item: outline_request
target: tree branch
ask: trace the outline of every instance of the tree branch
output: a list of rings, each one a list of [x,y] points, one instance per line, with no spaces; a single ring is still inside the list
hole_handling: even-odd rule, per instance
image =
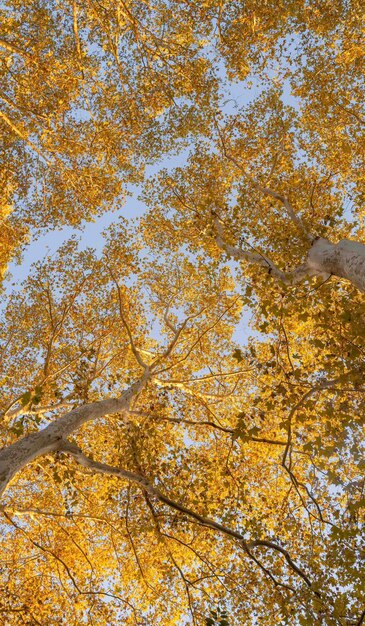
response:
[[[111,398],[82,405],[63,415],[50,423],[47,427],[36,433],[31,433],[0,451],[0,496],[4,493],[13,477],[24,467],[40,456],[59,450],[62,441],[85,423],[110,414],[122,412],[128,410],[132,399],[139,394],[150,378],[148,369],[141,378],[134,383],[117,398]]]
[[[293,285],[299,283],[308,278],[319,274],[319,272],[309,267],[306,263],[299,266],[290,272],[286,273],[281,270],[277,266],[271,259],[264,254],[260,252],[245,250],[227,243],[222,225],[222,221],[217,214],[213,212],[215,216],[214,223],[217,231],[216,244],[230,256],[238,260],[245,260],[258,265],[267,269],[268,274],[273,276],[287,285]]]
[[[309,578],[297,564],[295,564],[287,550],[275,543],[267,540],[258,540],[247,542],[244,537],[240,532],[233,530],[178,503],[164,494],[152,484],[150,480],[145,477],[130,471],[108,465],[94,460],[86,456],[78,446],[64,439],[58,448],[62,451],[69,454],[82,466],[101,474],[113,476],[131,481],[137,485],[150,495],[169,507],[196,521],[203,526],[207,527],[231,538],[236,539],[250,557],[251,559],[250,549],[257,547],[266,547],[283,555],[288,565],[306,584],[311,589],[312,583]],[[317,591],[313,593],[319,595]]]
[[[288,216],[301,231],[309,242],[312,243],[315,238],[307,229],[297,214],[294,208],[288,199],[283,195],[260,183],[248,173],[242,165],[228,152],[223,134],[220,128],[217,126],[218,135],[221,143],[224,156],[234,164],[241,172],[245,178],[249,179],[253,186],[264,194],[277,200],[282,203]]]
[[[145,370],[148,369],[148,365],[144,361],[141,356],[139,351],[136,347],[134,341],[129,325],[124,315],[123,310],[123,302],[121,290],[119,283],[111,269],[109,265],[108,268],[111,277],[116,286],[117,290],[118,297],[120,318],[127,333],[132,352],[139,365]]]

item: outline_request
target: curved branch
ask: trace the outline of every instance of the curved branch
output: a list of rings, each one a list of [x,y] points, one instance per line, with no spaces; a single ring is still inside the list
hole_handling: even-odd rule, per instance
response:
[[[148,369],[148,365],[144,361],[141,356],[140,352],[135,345],[133,337],[128,323],[124,315],[123,310],[123,301],[122,296],[121,287],[113,272],[108,265],[108,270],[117,290],[119,307],[119,312],[122,323],[127,333],[132,352],[137,362],[144,370]]]
[[[287,285],[293,285],[301,282],[307,278],[321,274],[320,271],[310,266],[306,263],[299,266],[290,272],[286,273],[281,270],[277,266],[271,259],[264,254],[260,252],[248,250],[244,250],[239,247],[230,245],[226,242],[221,219],[213,212],[216,216],[214,222],[217,232],[215,240],[218,246],[230,256],[238,260],[245,260],[267,269],[267,273]]]
[[[256,540],[251,542],[247,542],[241,533],[230,528],[205,516],[199,514],[185,506],[180,504],[163,493],[152,484],[150,480],[145,477],[130,471],[108,465],[94,460],[86,456],[78,446],[68,441],[63,440],[59,448],[62,451],[71,455],[82,466],[101,474],[113,476],[131,481],[136,484],[150,495],[169,507],[196,521],[203,526],[207,527],[231,538],[236,539],[251,559],[250,549],[255,547],[264,546],[283,555],[288,565],[306,584],[311,589],[312,583],[309,578],[305,573],[292,559],[287,551],[279,545],[273,542],[265,540]],[[318,592],[313,592],[318,596]]]
[[[149,370],[146,370],[143,376],[126,390],[117,398],[111,398],[86,404],[78,407],[56,419],[39,432],[28,434],[11,445],[0,450],[0,496],[2,495],[15,475],[24,467],[40,456],[59,450],[62,440],[74,432],[83,424],[109,414],[122,412],[128,410],[132,399],[139,394],[149,379]]]
[[[249,179],[253,186],[264,194],[277,200],[282,203],[288,216],[291,220],[301,231],[305,236],[309,243],[313,242],[315,238],[308,230],[296,212],[289,200],[283,195],[260,183],[248,173],[242,165],[232,155],[228,153],[225,140],[221,130],[218,126],[217,129],[222,148],[223,153],[226,159],[232,162],[241,172],[245,178]]]

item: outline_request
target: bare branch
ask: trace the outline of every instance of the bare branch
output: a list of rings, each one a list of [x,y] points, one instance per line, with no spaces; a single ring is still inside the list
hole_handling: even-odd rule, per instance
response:
[[[208,426],[229,434],[233,435],[236,431],[232,428],[221,426],[214,422],[207,420],[198,421],[180,418],[175,418],[160,416],[150,416],[146,414],[149,418],[155,419],[159,421],[167,421],[172,423],[192,425],[195,426]],[[273,445],[286,446],[288,442],[281,440],[276,440],[251,436],[247,438],[247,442],[251,441],[259,443],[265,443]]]

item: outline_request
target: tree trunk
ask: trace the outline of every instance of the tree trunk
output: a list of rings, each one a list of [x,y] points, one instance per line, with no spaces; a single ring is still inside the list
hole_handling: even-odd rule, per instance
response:
[[[80,426],[86,422],[94,420],[109,414],[114,414],[128,410],[132,398],[140,392],[148,379],[150,373],[146,372],[137,382],[133,384],[118,398],[111,398],[83,405],[78,407],[56,419],[42,430],[36,433],[30,433],[9,446],[0,450],[0,496],[3,494],[13,477],[24,467],[39,457],[62,448],[66,438],[77,430]]]
[[[319,273],[324,273],[347,279],[360,290],[365,292],[365,245],[357,242],[345,239],[334,245],[325,238],[319,238],[314,243],[308,255],[307,263],[309,268]]]

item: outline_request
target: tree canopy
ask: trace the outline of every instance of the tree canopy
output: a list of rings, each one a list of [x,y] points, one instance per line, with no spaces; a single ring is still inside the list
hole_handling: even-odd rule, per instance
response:
[[[7,0],[0,5],[0,208],[1,216],[0,263],[3,282],[0,335],[1,389],[0,509],[2,538],[0,549],[0,615],[4,625],[149,625],[237,626],[241,625],[360,626],[365,622],[364,564],[365,484],[364,396],[365,388],[364,76],[363,3],[357,0],[280,1],[206,0],[93,0],[79,1]],[[75,236],[33,266],[25,282],[9,284],[6,267],[42,234],[70,226],[76,229],[112,210],[116,221],[100,236],[104,244],[81,249]],[[123,214],[124,202],[137,187],[146,212],[137,220]]]

